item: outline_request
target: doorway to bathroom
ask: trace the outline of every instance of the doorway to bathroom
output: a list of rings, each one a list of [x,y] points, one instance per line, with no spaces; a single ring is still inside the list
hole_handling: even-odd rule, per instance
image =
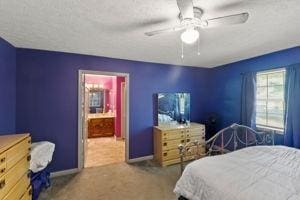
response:
[[[128,145],[129,140],[128,136],[129,114],[128,112],[129,104],[128,90],[129,86],[129,74],[111,72],[91,71],[79,70],[79,84],[78,107],[79,111],[78,120],[78,137],[78,165],[79,169],[90,167],[93,167],[128,161]]]

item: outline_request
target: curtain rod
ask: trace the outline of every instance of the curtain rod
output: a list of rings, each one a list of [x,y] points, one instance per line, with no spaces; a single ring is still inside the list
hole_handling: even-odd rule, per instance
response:
[[[285,70],[286,67],[275,67],[273,68],[272,68],[264,70],[259,70],[244,72],[240,73],[240,75],[244,75],[248,73],[260,73],[258,72],[262,73],[265,73],[270,72],[274,70],[279,70],[277,71],[283,70],[281,71]]]

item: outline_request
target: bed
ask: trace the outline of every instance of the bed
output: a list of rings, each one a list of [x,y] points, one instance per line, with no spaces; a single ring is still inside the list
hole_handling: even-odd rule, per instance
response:
[[[212,155],[212,151],[219,152],[214,156],[207,156],[190,163],[185,168],[181,177],[178,181],[175,187],[174,192],[178,195],[179,199],[198,200],[270,200],[300,200],[300,150],[284,146],[273,146],[271,139],[268,135],[264,135],[244,126],[234,125],[218,133],[213,139],[209,140],[208,151],[208,155]],[[247,131],[239,131],[240,127]],[[230,145],[233,149],[229,150]],[[224,152],[231,152],[225,154]]]

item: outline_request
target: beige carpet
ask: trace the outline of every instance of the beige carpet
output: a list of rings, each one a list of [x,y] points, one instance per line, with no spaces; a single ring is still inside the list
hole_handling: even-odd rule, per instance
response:
[[[87,168],[78,174],[55,178],[52,181],[52,186],[40,195],[40,200],[50,200],[54,199],[61,200],[175,200],[176,198],[173,192],[174,187],[180,175],[180,169],[178,165],[171,166],[162,168],[149,161],[135,164],[118,163],[99,167]]]
[[[85,163],[85,167],[90,167],[101,166],[115,163],[124,162],[125,158],[125,141],[123,140],[117,140],[113,137],[103,137],[99,138],[87,139],[87,150]]]

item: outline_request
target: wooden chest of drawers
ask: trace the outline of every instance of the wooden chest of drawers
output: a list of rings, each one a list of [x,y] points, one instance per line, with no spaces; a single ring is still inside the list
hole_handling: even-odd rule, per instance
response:
[[[201,124],[196,123],[192,123],[188,126],[181,125],[167,126],[154,126],[154,158],[161,166],[165,166],[181,162],[180,161],[180,157],[178,147],[179,144],[186,144],[186,143],[194,140],[203,141],[203,145],[200,150],[205,154],[205,126]],[[193,155],[186,158],[188,160],[193,159]]]
[[[113,136],[114,134],[114,119],[116,118],[93,118],[88,120],[88,138],[102,137],[106,137]]]
[[[18,199],[27,200],[31,199],[31,191],[29,171],[30,153],[31,139],[29,134],[18,134],[14,135],[0,136],[0,200],[20,200]]]

